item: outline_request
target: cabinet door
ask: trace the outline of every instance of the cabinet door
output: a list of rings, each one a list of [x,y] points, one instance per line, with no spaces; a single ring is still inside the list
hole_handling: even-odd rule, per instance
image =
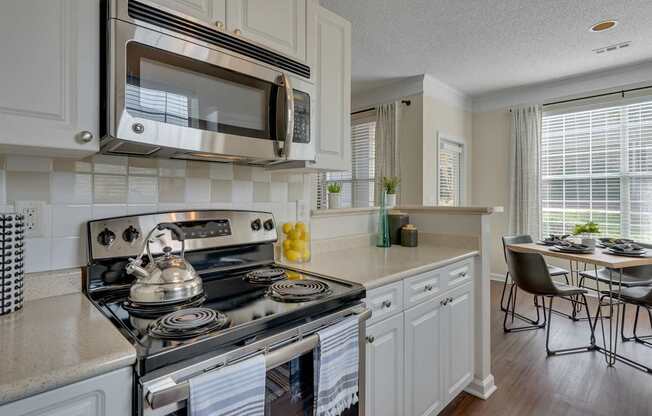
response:
[[[350,113],[351,91],[351,27],[348,21],[325,9],[320,7],[318,14],[316,45],[317,43],[316,81],[319,107],[318,112],[316,133],[317,155],[315,168],[326,170],[351,170],[351,124]]]
[[[46,392],[0,406],[0,416],[93,416],[116,415],[132,415],[132,388],[133,370],[130,366]]]
[[[0,151],[7,153],[41,154],[53,156],[84,156],[99,150],[98,128],[99,106],[99,0],[22,0],[2,2],[0,9],[0,50],[4,51],[0,65]]]
[[[403,348],[404,335],[403,330],[403,315],[399,314],[393,317],[367,327],[366,360],[366,371],[365,375],[366,387],[366,416],[395,416],[402,414],[403,402],[403,361],[404,357]]]
[[[473,333],[474,329],[472,285],[467,285],[455,291],[451,295],[452,301],[449,301],[445,308],[446,324],[446,334],[442,338],[446,344],[446,358],[443,363],[445,367],[445,390],[447,401],[451,400],[456,396],[472,381],[474,368]]]
[[[148,0],[151,2],[172,10],[182,13],[212,27],[222,30],[226,29],[226,0]]]
[[[436,415],[443,405],[442,370],[442,346],[441,338],[443,322],[442,318],[443,310],[440,297],[425,302],[404,312],[405,319],[405,416],[423,416]]]
[[[231,34],[236,34],[277,51],[301,62],[306,62],[306,45],[308,8],[310,0],[228,0],[227,15],[227,28]]]

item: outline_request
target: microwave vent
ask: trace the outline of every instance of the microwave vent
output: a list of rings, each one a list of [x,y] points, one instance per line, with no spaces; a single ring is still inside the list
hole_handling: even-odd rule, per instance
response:
[[[150,156],[159,151],[161,147],[129,142],[119,141],[112,146],[110,145],[106,151],[109,153],[118,154],[140,156]]]
[[[291,72],[302,77],[310,78],[310,67],[306,65],[288,58],[284,56],[216,30],[211,29],[200,24],[187,20],[175,15],[133,0],[128,3],[128,14],[134,19],[149,23],[187,36],[192,37],[223,48]]]

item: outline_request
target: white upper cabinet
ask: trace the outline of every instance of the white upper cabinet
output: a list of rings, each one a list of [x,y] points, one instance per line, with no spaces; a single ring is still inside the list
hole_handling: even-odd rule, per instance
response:
[[[366,395],[365,416],[392,416],[401,415],[403,411],[403,337],[403,315],[399,314],[376,324],[367,327],[366,354]]]
[[[22,0],[2,2],[0,6],[0,48],[3,54],[0,64],[0,150],[4,153],[23,153],[78,157],[97,152],[99,148],[98,128],[99,112],[99,0]]]
[[[228,0],[227,7],[227,30],[232,34],[255,42],[268,47],[301,62],[308,63],[308,49],[307,36],[309,32],[309,23],[314,20],[308,18],[314,14],[313,0]]]
[[[226,0],[148,0],[151,2],[172,10],[180,12],[201,22],[220,30],[226,29]]]
[[[318,13],[316,36],[317,54],[317,59],[315,67],[317,92],[319,105],[316,130],[317,158],[313,167],[322,170],[351,170],[351,122],[350,113],[351,91],[351,27],[349,22],[326,9],[320,7]]]

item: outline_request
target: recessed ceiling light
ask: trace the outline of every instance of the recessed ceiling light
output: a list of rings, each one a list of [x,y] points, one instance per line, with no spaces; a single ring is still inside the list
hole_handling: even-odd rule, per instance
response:
[[[590,31],[595,32],[601,32],[609,30],[615,27],[618,23],[616,20],[606,20],[595,24],[590,27]]]

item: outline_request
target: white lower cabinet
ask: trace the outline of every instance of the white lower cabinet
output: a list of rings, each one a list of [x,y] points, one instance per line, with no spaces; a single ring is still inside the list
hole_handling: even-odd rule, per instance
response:
[[[36,395],[0,406],[0,416],[128,416],[132,414],[132,395],[133,371],[132,367],[127,367]]]
[[[473,334],[474,328],[473,311],[473,294],[471,285],[466,285],[451,293],[449,302],[446,306],[445,318],[445,336],[441,338],[445,346],[444,374],[445,398],[449,401],[459,394],[473,379],[474,365]]]
[[[367,327],[366,358],[366,407],[365,416],[396,416],[402,414],[403,404],[404,342],[403,315],[399,314]]]
[[[435,416],[452,400],[469,385],[473,378],[474,368],[474,315],[472,269],[468,262],[456,264],[450,267],[464,267],[469,276],[468,282],[438,293],[436,297],[415,297],[410,295],[410,290],[416,291],[420,283],[426,282],[428,288],[432,283],[427,279],[440,273],[435,270],[403,280],[406,297],[413,300],[404,303],[367,326],[366,375],[366,416]],[[394,284],[371,290],[366,301],[371,308],[382,299],[383,293],[391,293]],[[429,294],[435,290],[421,289]],[[412,307],[403,310],[403,305]],[[447,269],[440,272],[443,277]],[[445,281],[441,287],[448,287]]]

